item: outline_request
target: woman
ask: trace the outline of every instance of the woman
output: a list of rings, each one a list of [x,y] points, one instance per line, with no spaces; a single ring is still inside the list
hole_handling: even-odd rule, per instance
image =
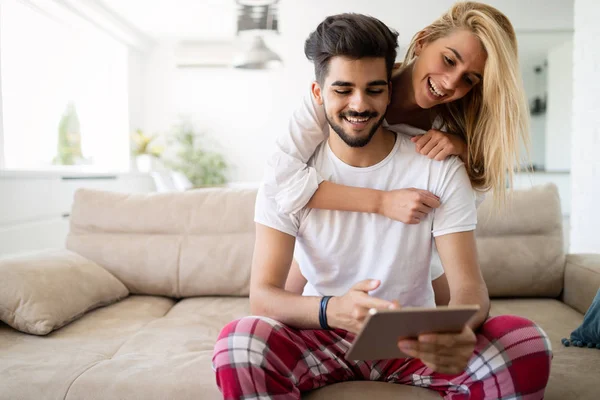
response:
[[[440,160],[452,155],[458,155],[465,164],[479,204],[485,191],[492,190],[496,206],[502,203],[506,194],[506,186],[512,182],[513,170],[518,166],[520,138],[528,146],[528,111],[518,64],[516,35],[510,21],[498,10],[488,5],[475,2],[459,2],[438,19],[415,35],[412,40],[404,60],[392,76],[392,100],[386,114],[386,122],[391,125],[404,124],[419,128],[421,133],[412,139],[421,154]],[[429,192],[404,189],[385,192],[365,188],[349,187],[325,181],[306,163],[316,148],[326,137],[328,131],[324,110],[307,97],[291,119],[289,132],[277,139],[277,150],[269,160],[265,180],[265,190],[275,198],[281,212],[288,213],[295,212],[304,207],[361,212],[374,212],[408,224],[417,223],[435,207]],[[432,260],[432,279],[438,305],[449,302],[448,286],[439,259],[435,255]],[[285,289],[301,292],[305,282],[298,267],[294,262]]]

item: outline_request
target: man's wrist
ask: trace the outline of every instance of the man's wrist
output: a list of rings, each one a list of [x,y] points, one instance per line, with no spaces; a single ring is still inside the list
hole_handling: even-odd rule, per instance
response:
[[[327,322],[330,328],[334,329],[338,328],[336,316],[337,305],[339,297],[335,296],[329,299],[328,304],[326,310],[326,314]]]
[[[319,314],[319,322],[321,329],[327,330],[332,329],[328,322],[327,313],[328,304],[330,300],[333,296],[323,296],[321,299],[320,303]]]

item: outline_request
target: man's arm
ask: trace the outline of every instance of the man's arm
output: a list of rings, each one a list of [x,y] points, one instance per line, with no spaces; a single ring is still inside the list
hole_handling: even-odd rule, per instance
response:
[[[279,231],[257,223],[256,228],[256,239],[251,278],[250,296],[251,310],[253,314],[272,318],[286,325],[302,329],[320,329],[318,317],[321,297],[307,297],[284,290],[285,283],[292,260],[295,241],[294,237]],[[368,279],[356,283],[344,296],[337,296],[331,299],[327,308],[327,314],[328,325],[332,328],[338,328],[357,333],[361,328],[368,313],[371,308],[384,309],[397,307],[394,303],[370,296],[368,292],[377,288],[381,282]]]
[[[302,274],[299,267],[298,263],[294,260],[293,260],[286,282],[285,286],[285,290],[294,293],[298,294],[302,294],[305,286],[307,282],[307,280]]]
[[[477,329],[487,318],[489,310],[489,295],[478,264],[474,231],[467,231],[437,236],[435,239],[437,248],[446,274],[450,291],[450,301],[449,305],[456,305],[477,304],[481,307],[479,311],[470,322],[469,325],[473,330]]]
[[[255,315],[269,317],[287,325],[302,329],[314,329],[320,327],[318,317],[320,301],[320,297],[309,297],[285,291],[285,283],[293,258],[295,237],[258,223],[256,223],[256,237],[251,276],[250,295],[251,312]]]

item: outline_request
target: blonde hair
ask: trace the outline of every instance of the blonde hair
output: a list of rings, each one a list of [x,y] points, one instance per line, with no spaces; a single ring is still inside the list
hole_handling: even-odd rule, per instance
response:
[[[442,118],[449,132],[462,136],[468,147],[468,158],[466,166],[473,187],[480,190],[494,190],[494,205],[498,206],[506,200],[507,185],[512,185],[514,171],[520,164],[520,139],[522,139],[527,153],[529,153],[529,113],[518,62],[516,34],[508,18],[498,10],[488,5],[476,2],[457,2],[444,15],[413,37],[403,64],[408,66],[415,57],[416,45],[422,41],[431,42],[461,29],[469,30],[480,40],[487,54],[482,83],[475,86],[461,99],[437,106],[434,111]]]

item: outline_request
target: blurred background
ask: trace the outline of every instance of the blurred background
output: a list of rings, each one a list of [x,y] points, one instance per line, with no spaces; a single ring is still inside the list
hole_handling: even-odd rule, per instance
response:
[[[262,178],[265,160],[270,153],[276,136],[286,129],[288,119],[309,89],[313,76],[312,64],[304,58],[303,41],[325,16],[342,12],[357,12],[375,16],[400,33],[400,61],[412,36],[443,13],[454,1],[432,0],[417,2],[390,0],[270,0],[0,0],[0,252],[61,245],[68,228],[68,214],[74,189],[84,187],[141,192],[178,190],[224,184],[234,185],[257,184]],[[497,0],[488,2],[509,16],[518,35],[521,69],[531,111],[531,151],[529,161],[532,171],[517,175],[516,188],[553,181],[559,188],[566,226],[565,237],[568,246],[572,196],[571,161],[573,134],[575,0]]]

